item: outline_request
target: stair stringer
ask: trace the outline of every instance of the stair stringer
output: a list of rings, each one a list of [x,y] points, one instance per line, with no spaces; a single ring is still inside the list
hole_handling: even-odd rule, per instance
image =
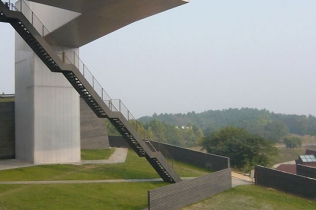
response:
[[[139,156],[145,156],[146,158],[165,182],[178,182],[182,180],[169,164],[163,155],[159,152],[153,152],[140,137],[121,112],[116,112],[111,110],[97,93],[88,81],[84,77],[76,66],[72,64],[65,64],[53,50],[50,46],[21,12],[12,11],[5,7],[5,6],[1,0],[0,6],[0,10],[4,15],[0,14],[0,22],[9,22],[17,32],[52,72],[57,72],[62,73],[77,91],[84,99],[97,116],[101,118],[108,118],[120,132],[124,138],[132,147],[136,151]]]

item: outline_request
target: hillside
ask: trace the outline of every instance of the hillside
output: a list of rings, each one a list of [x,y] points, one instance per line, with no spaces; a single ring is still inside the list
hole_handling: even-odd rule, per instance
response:
[[[278,114],[264,109],[260,110],[251,108],[243,108],[239,109],[229,108],[231,109],[219,110],[211,110],[199,113],[189,112],[186,114],[155,114],[152,116],[147,116],[139,118],[140,121],[144,123],[148,123],[152,120],[156,120],[180,127],[189,125],[189,124],[197,126],[198,128],[202,130],[205,136],[211,133],[227,126],[230,126],[243,128],[252,133],[257,134],[275,141],[279,140],[281,136],[288,134],[307,135],[316,135],[316,117],[311,115],[308,116],[304,115],[294,115]]]

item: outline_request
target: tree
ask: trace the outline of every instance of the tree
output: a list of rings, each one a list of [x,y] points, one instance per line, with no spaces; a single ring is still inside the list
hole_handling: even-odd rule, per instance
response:
[[[287,148],[294,148],[301,147],[302,143],[301,139],[297,137],[285,137],[283,140],[283,141]]]
[[[270,164],[272,157],[277,155],[278,151],[274,144],[274,142],[263,138],[257,135],[252,134],[245,130],[241,128],[229,127],[225,127],[219,131],[211,134],[211,135],[203,139],[202,144],[202,148],[207,150],[207,152],[215,154],[229,157],[230,159],[231,166],[237,168],[241,170],[248,171],[252,169],[256,165],[262,165],[266,166]]]
[[[264,137],[268,139],[272,140],[276,142],[279,142],[282,137],[289,133],[289,130],[287,126],[284,122],[280,121],[274,121],[267,124],[264,129],[265,136]]]

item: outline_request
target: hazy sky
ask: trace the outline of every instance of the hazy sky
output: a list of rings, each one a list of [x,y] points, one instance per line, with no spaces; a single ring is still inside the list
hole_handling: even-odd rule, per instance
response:
[[[190,111],[200,112],[210,110],[247,107],[260,109],[264,108],[277,113],[316,115],[316,81],[316,0],[309,0],[191,0],[190,3],[134,23],[111,34],[86,45],[80,49],[81,58],[113,99],[121,98],[136,118],[146,115],[165,113],[186,113]],[[14,93],[14,32],[10,25],[0,23],[1,38],[0,43],[0,92]]]

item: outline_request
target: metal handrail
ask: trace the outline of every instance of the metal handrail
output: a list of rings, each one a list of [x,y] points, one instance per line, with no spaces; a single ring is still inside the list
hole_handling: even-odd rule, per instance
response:
[[[119,99],[112,99],[84,63],[76,52],[67,51],[52,37],[51,33],[40,20],[24,0],[19,0],[16,4],[12,4],[10,0],[8,1],[2,1],[7,5],[9,10],[21,12],[29,21],[43,38],[48,41],[52,48],[56,53],[63,63],[68,64],[72,64],[76,66],[80,72],[93,88],[104,102],[109,107],[111,111],[116,112],[121,112],[124,117],[130,122],[137,122],[132,124],[134,125],[136,132],[140,129],[140,124],[132,114],[123,102]]]
[[[0,0],[7,5],[8,9],[14,11],[21,12],[29,21],[43,38],[49,43],[51,47],[63,63],[75,65],[79,71],[93,88],[98,95],[112,112],[120,112],[125,118],[134,128],[139,135],[143,140],[148,139],[146,131],[141,124],[133,115],[123,102],[119,99],[112,99],[87,67],[80,58],[78,54],[75,52],[65,50],[54,38],[49,30],[45,26],[31,9],[27,3],[23,0],[19,0],[16,4],[11,3],[11,1],[4,1]],[[171,156],[172,162],[175,160]]]

